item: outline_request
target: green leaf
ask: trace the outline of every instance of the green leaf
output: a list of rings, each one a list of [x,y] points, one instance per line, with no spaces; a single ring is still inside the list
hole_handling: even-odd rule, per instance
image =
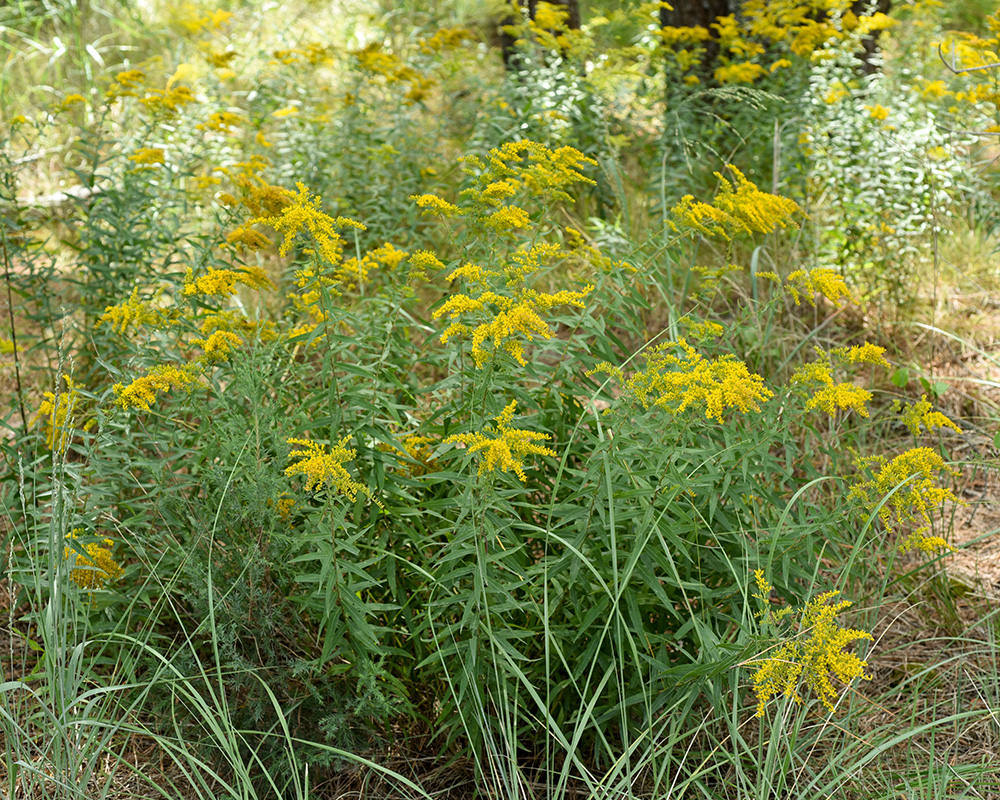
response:
[[[891,379],[892,383],[899,388],[903,388],[907,385],[909,378],[909,369],[905,367],[900,367],[892,374]]]

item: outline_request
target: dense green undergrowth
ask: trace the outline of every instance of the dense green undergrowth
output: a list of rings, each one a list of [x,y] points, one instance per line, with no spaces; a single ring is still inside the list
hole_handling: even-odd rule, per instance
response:
[[[896,66],[932,67],[940,16],[926,3],[902,9],[897,28],[882,14],[749,3],[713,29],[659,27],[656,7],[608,8],[577,30],[556,5],[505,22],[515,55],[506,74],[481,19],[446,28],[423,6],[406,16],[347,16],[325,37],[318,3],[277,18],[271,8],[166,8],[148,19],[105,8],[111,29],[63,72],[44,98],[25,81],[37,65],[22,46],[103,25],[95,9],[69,5],[50,16],[26,2],[11,12],[3,149],[2,246],[7,311],[4,506],[9,642],[0,689],[6,796],[327,797],[349,788],[373,795],[788,797],[976,796],[995,779],[996,635],[992,606],[965,628],[947,571],[954,523],[990,462],[996,408],[987,379],[958,406],[933,357],[906,340],[915,323],[944,335],[939,319],[921,316],[938,285],[949,221],[967,214],[988,227],[990,172],[970,167],[981,151],[970,131],[991,108],[987,68],[998,27],[951,36],[952,77]],[[879,665],[898,603],[927,608],[954,650],[892,670]],[[871,32],[884,29],[885,69],[860,70],[856,54]],[[947,762],[935,740],[976,730],[981,750]],[[961,667],[977,699],[941,694],[946,674]],[[994,365],[997,356],[971,338],[960,343]],[[170,27],[175,46],[158,50],[156,25]],[[137,764],[136,742],[152,742],[157,756]],[[940,775],[917,768],[927,752]]]

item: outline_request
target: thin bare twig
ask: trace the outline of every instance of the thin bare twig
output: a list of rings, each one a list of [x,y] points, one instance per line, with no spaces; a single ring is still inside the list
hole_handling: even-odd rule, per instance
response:
[[[939,57],[946,68],[956,75],[972,72],[993,69],[1000,67],[1000,62],[974,67],[958,68],[954,60],[955,52],[952,52],[953,59],[952,64],[948,64],[943,54],[943,44],[938,43],[938,49]]]
[[[28,428],[19,364],[19,359],[14,316],[11,283],[11,269],[8,252],[6,228],[0,230],[0,250],[2,254],[7,294],[8,310],[13,351],[14,366],[18,403],[23,429],[26,433]]]

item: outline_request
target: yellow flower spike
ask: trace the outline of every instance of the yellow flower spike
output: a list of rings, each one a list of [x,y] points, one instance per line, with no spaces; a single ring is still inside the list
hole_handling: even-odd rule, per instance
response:
[[[833,363],[830,356],[817,348],[818,359],[803,365],[797,369],[790,379],[790,385],[803,385],[805,391],[809,391],[809,384],[820,384],[805,404],[805,411],[820,409],[832,417],[836,415],[837,410],[854,410],[862,417],[870,417],[866,404],[873,398],[871,392],[852,383],[835,383],[832,375]],[[840,363],[848,364],[853,362],[883,364],[888,365],[880,355],[885,349],[867,344],[859,347],[835,349],[833,353]]]
[[[150,166],[161,165],[165,163],[165,151],[161,148],[141,148],[127,158],[138,166]]]
[[[462,314],[481,313],[489,315],[489,319],[475,327],[473,331],[472,352],[477,368],[481,368],[491,357],[491,352],[482,347],[487,341],[491,342],[495,351],[502,347],[522,365],[526,364],[521,346],[511,346],[508,340],[519,334],[531,341],[536,337],[551,338],[552,333],[547,323],[539,315],[538,310],[547,310],[557,305],[585,306],[583,300],[593,287],[588,285],[581,291],[561,291],[555,294],[547,294],[523,290],[514,297],[508,297],[489,291],[483,292],[475,298],[462,294],[453,295],[431,315],[433,320],[445,316],[454,321]],[[465,324],[453,322],[441,336],[442,343],[446,343],[450,338],[469,329]]]
[[[116,404],[124,410],[138,408],[147,411],[151,411],[151,404],[155,401],[157,392],[164,392],[172,389],[188,389],[193,382],[196,368],[193,364],[184,368],[168,365],[152,368],[146,375],[135,379],[128,387],[119,382],[113,386]]]
[[[752,678],[757,701],[756,717],[763,717],[767,701],[772,697],[782,695],[798,703],[803,703],[798,688],[803,684],[814,692],[827,710],[834,711],[833,700],[839,695],[831,680],[831,675],[845,685],[856,678],[871,679],[864,672],[867,661],[844,649],[855,641],[873,640],[872,635],[866,631],[842,628],[835,620],[836,616],[852,604],[848,601],[828,603],[840,593],[827,592],[809,601],[804,609],[801,622],[802,637],[782,643],[770,656],[754,663],[759,664]]]
[[[488,215],[482,224],[498,233],[505,233],[513,230],[522,229],[530,227],[530,217],[526,211],[516,206],[503,206],[498,210]]]
[[[64,560],[71,563],[70,577],[79,588],[91,591],[102,588],[107,581],[117,579],[124,573],[124,569],[114,560],[111,549],[113,545],[112,540],[105,538],[99,543],[91,543],[83,546],[84,554],[80,553],[71,545],[64,547]],[[76,539],[83,529],[75,529],[66,539]]]
[[[242,284],[252,289],[275,288],[273,284],[261,268],[257,267],[245,267],[240,271],[210,268],[205,275],[195,278],[191,269],[187,270],[184,283],[183,292],[184,296],[230,296],[236,293],[236,284]]]
[[[446,267],[431,251],[419,250],[410,255],[407,261],[410,267],[409,279],[429,280],[427,269],[438,270],[443,269]]]
[[[900,416],[900,420],[910,431],[915,436],[920,435],[922,425],[929,431],[948,428],[962,434],[962,429],[954,422],[944,414],[932,410],[931,403],[927,401],[926,395],[922,395],[921,401],[906,406]]]
[[[890,368],[890,363],[884,358],[885,348],[867,342],[859,346],[854,346],[847,348],[837,348],[831,351],[831,355],[841,363],[847,364],[860,363],[867,363]]]
[[[62,375],[68,389],[64,392],[44,392],[43,399],[29,424],[33,424],[37,421],[44,420],[45,441],[50,450],[61,450],[65,448],[73,429],[73,418],[78,396],[73,379],[68,375]]]
[[[808,411],[818,409],[822,410],[831,417],[835,416],[837,410],[855,410],[861,417],[869,418],[869,412],[866,405],[872,398],[872,392],[850,383],[842,383],[824,387],[816,392],[807,402],[804,408]]]
[[[154,327],[169,324],[174,315],[170,312],[152,309],[147,302],[140,300],[138,286],[133,291],[127,302],[113,306],[107,306],[104,313],[97,321],[97,325],[110,324],[112,330],[120,335],[125,336],[131,327],[148,326]]]
[[[667,223],[678,233],[687,227],[709,236],[730,239],[737,234],[770,233],[778,227],[784,228],[794,223],[793,216],[802,210],[793,200],[764,192],[746,178],[740,170],[730,164],[729,169],[736,178],[735,184],[729,182],[719,173],[714,173],[720,181],[720,191],[711,204],[701,203],[688,194],[671,210],[671,218]]]
[[[899,547],[905,551],[915,547],[923,550],[938,548],[940,537],[927,536],[932,524],[931,515],[946,502],[962,503],[951,490],[938,484],[938,476],[942,474],[957,476],[960,472],[947,466],[940,455],[929,447],[911,449],[887,462],[885,458],[880,456],[862,459],[857,462],[858,466],[872,470],[873,478],[856,480],[848,496],[860,500],[865,512],[870,514],[878,508],[878,516],[887,530],[894,531],[916,525]]]
[[[810,271],[802,270],[793,271],[786,279],[785,287],[793,297],[796,305],[800,305],[800,301],[803,297],[810,305],[815,306],[815,295],[820,294],[836,305],[842,300],[851,300],[852,296],[842,277],[830,268],[816,268]]]
[[[516,400],[512,400],[495,419],[495,430],[486,430],[493,437],[483,433],[457,434],[446,439],[445,443],[463,444],[472,453],[478,453],[482,456],[479,463],[478,474],[482,475],[499,470],[503,472],[513,471],[522,482],[526,482],[523,460],[527,455],[545,455],[555,457],[556,453],[550,449],[535,443],[551,438],[545,434],[510,427],[516,407]]]
[[[327,485],[353,502],[359,493],[364,495],[381,507],[381,503],[373,499],[367,486],[354,480],[343,465],[356,457],[356,450],[346,448],[351,437],[345,437],[338,442],[327,452],[324,445],[304,439],[290,438],[286,440],[288,444],[300,446],[301,449],[293,449],[288,455],[289,459],[298,459],[284,470],[284,474],[289,477],[300,474],[306,476],[305,489],[319,491]]]
[[[366,231],[366,226],[359,222],[345,217],[331,217],[320,209],[321,198],[310,194],[308,189],[303,183],[297,183],[298,194],[293,197],[290,204],[283,208],[279,214],[272,216],[255,218],[250,224],[261,224],[269,226],[284,237],[279,249],[280,255],[287,255],[294,245],[298,235],[303,232],[307,232],[315,242],[317,252],[331,265],[339,264],[342,258],[343,240],[335,229],[349,227]]]
[[[423,215],[428,215],[446,217],[454,217],[462,214],[461,209],[457,206],[431,194],[426,194],[422,195],[414,195],[410,197],[422,211]]]
[[[236,128],[246,124],[247,120],[242,116],[232,112],[224,111],[211,114],[207,121],[196,126],[198,130],[208,130],[222,132],[230,132],[231,129]]]
[[[692,407],[705,407],[705,417],[722,423],[728,410],[737,410],[743,413],[760,411],[760,403],[765,402],[773,396],[773,392],[766,388],[761,375],[749,373],[745,363],[736,359],[734,355],[725,355],[715,359],[707,359],[702,356],[682,338],[653,348],[643,354],[646,361],[644,369],[625,380],[621,369],[604,362],[587,374],[601,372],[610,374],[619,379],[623,392],[635,398],[646,408],[657,405],[672,414],[679,414]],[[678,348],[684,355],[674,355]]]
[[[201,347],[204,351],[204,358],[208,363],[212,363],[227,360],[230,354],[244,344],[243,340],[236,334],[230,331],[222,330],[216,330],[209,335],[207,339],[196,339],[191,342],[191,347]]]

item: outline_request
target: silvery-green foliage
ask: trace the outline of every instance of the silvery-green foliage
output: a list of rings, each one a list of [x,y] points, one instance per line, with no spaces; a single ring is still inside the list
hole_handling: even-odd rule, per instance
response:
[[[900,303],[913,299],[915,271],[932,255],[934,236],[945,228],[957,196],[971,189],[964,150],[970,142],[942,126],[932,109],[922,100],[916,76],[901,72],[902,81],[888,77],[879,67],[872,75],[861,75],[855,53],[860,49],[859,39],[854,37],[842,43],[831,43],[815,61],[802,107],[807,118],[801,142],[808,175],[809,213],[819,233],[821,258],[839,266],[866,290]]]

